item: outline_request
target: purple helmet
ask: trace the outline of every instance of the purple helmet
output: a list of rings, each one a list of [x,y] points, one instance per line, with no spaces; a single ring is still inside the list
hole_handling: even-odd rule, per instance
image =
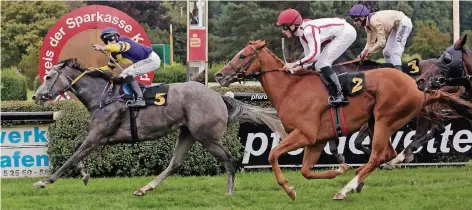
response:
[[[367,16],[371,13],[370,12],[369,8],[361,4],[355,4],[348,13],[351,17],[362,17]]]

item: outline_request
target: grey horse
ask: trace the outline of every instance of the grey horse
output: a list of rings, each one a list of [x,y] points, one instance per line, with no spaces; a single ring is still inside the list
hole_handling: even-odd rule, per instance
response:
[[[140,109],[136,121],[140,141],[147,141],[157,139],[179,129],[180,133],[169,166],[153,180],[132,194],[142,196],[145,192],[153,189],[181,166],[191,146],[197,141],[220,162],[223,164],[228,174],[226,194],[232,195],[234,188],[234,181],[237,161],[223,145],[221,141],[230,121],[251,122],[259,124],[265,124],[275,132],[283,136],[287,135],[274,109],[262,108],[240,102],[230,97],[220,95],[202,84],[190,81],[191,82],[169,84],[167,106],[148,106]],[[33,99],[38,104],[42,104],[47,101],[66,91],[72,91],[84,105],[91,115],[91,124],[90,131],[84,140],[77,142],[72,156],[53,174],[44,180],[36,182],[32,186],[43,188],[48,184],[54,183],[65,171],[74,167],[79,167],[86,185],[89,177],[84,168],[82,160],[94,150],[104,145],[111,145],[119,143],[132,143],[130,121],[130,112],[122,102],[116,101],[105,106],[101,106],[101,100],[109,101],[117,97],[122,86],[121,84],[115,84],[108,95],[104,93],[110,79],[100,72],[84,69],[76,59],[68,59],[52,67],[51,71],[47,74],[43,83],[34,94]]]

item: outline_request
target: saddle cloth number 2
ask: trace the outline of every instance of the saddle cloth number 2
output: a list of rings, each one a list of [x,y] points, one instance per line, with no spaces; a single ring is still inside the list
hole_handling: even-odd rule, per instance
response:
[[[363,79],[358,77],[354,77],[353,79],[352,77],[352,81],[355,85],[352,90],[351,93],[354,93],[362,89],[363,88],[362,83],[363,83]]]

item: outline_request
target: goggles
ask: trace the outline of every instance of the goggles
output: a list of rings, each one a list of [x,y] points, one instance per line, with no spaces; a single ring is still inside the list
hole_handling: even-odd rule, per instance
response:
[[[114,38],[116,37],[115,34],[109,34],[111,35],[106,35],[102,37],[102,41],[106,44],[107,44],[112,41],[113,41],[117,40]]]

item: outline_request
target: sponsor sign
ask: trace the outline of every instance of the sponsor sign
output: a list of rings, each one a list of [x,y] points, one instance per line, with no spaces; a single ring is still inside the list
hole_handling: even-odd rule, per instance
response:
[[[424,145],[414,152],[416,158],[411,162],[414,164],[447,163],[462,162],[466,162],[472,159],[472,126],[467,120],[455,120],[446,123],[445,131],[438,134]],[[270,166],[268,159],[270,151],[279,143],[279,136],[264,126],[258,126],[248,123],[243,123],[240,127],[239,134],[241,142],[245,147],[242,163],[244,167],[263,166]],[[359,132],[357,132],[346,137],[340,137],[337,149],[339,153],[344,155],[348,164],[363,164],[367,162],[369,157],[364,154],[361,150],[353,144]],[[409,124],[393,134],[390,139],[394,148],[398,153],[411,143],[416,131],[408,128],[416,128],[416,122],[412,121]],[[278,159],[281,166],[295,166],[300,167],[302,163],[304,148],[289,152]],[[327,143],[317,164],[319,166],[337,164],[336,159],[332,156]],[[371,149],[371,140],[367,136],[363,141],[363,145],[367,145]]]
[[[43,82],[45,76],[51,69],[56,64],[61,60],[66,58],[77,57],[81,63],[105,66],[108,60],[103,54],[93,51],[92,44],[104,44],[99,38],[101,29],[108,27],[113,27],[119,31],[120,35],[126,36],[131,38],[137,42],[151,47],[150,40],[141,25],[132,18],[121,11],[108,6],[96,5],[88,5],[90,6],[81,7],[70,12],[60,18],[48,32],[43,41],[39,56],[38,68],[41,82]],[[135,78],[140,82],[146,85],[151,85],[154,72],[151,72]],[[61,57],[61,55],[66,56],[68,57]]]
[[[0,145],[1,149],[0,163],[1,169],[1,178],[37,177],[49,175],[49,164],[50,166],[49,158],[46,152],[48,139],[47,126],[41,125],[37,126],[33,125],[22,126],[2,128]]]
[[[206,55],[206,40],[207,42],[206,35],[206,29],[204,28],[193,28],[189,29],[189,39],[188,44],[189,54],[188,61],[205,61],[207,60]]]

